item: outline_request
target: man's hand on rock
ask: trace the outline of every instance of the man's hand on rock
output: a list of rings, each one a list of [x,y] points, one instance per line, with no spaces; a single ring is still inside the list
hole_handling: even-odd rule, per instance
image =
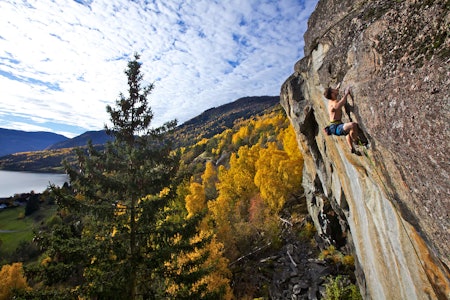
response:
[[[346,95],[350,94],[351,88],[351,86],[348,86],[345,90],[345,95]]]

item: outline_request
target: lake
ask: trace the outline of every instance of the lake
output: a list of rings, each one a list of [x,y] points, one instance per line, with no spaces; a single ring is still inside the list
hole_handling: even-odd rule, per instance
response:
[[[63,186],[64,182],[69,181],[68,176],[64,174],[44,173],[20,172],[10,171],[6,171],[0,170],[0,198],[3,198],[13,196],[14,194],[27,193],[33,191],[37,193],[41,193],[42,192],[49,187],[50,183],[54,184],[58,186]]]

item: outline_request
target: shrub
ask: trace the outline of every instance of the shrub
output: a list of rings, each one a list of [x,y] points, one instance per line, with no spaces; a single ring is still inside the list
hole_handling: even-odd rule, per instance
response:
[[[302,228],[300,232],[300,238],[307,240],[309,240],[313,238],[316,232],[316,230],[314,224],[310,222],[306,222]]]
[[[321,251],[318,258],[322,260],[326,260],[331,261],[335,264],[338,264],[344,266],[347,271],[353,270],[355,265],[355,260],[353,256],[354,255],[345,255],[335,248],[335,246],[331,245],[329,247]]]
[[[17,217],[18,220],[21,220],[25,218],[25,212],[23,211],[19,213]]]
[[[331,260],[335,263],[343,262],[342,261],[343,257],[342,253],[335,248],[335,246],[331,245],[329,247],[321,251],[320,256],[319,254],[319,259],[324,260]]]
[[[23,274],[22,263],[14,263],[10,265],[5,265],[1,268],[0,273],[0,279],[1,277],[0,286],[0,300],[7,299],[12,299],[14,291],[21,290],[28,290],[29,288],[26,279]]]
[[[353,256],[351,255],[345,255],[342,259],[342,263],[343,265],[348,267],[353,268],[355,264],[355,260]]]
[[[351,283],[349,279],[340,275],[334,278],[328,276],[327,279],[328,281],[325,286],[325,293],[324,300],[358,300],[362,299],[359,289],[355,284]]]

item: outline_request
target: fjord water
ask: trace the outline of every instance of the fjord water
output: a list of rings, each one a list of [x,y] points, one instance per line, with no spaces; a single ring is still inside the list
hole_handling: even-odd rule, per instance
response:
[[[26,193],[33,191],[37,193],[43,192],[50,184],[54,184],[61,187],[64,183],[69,181],[68,176],[64,174],[42,173],[21,172],[11,171],[0,171],[0,197],[9,197],[15,194]]]

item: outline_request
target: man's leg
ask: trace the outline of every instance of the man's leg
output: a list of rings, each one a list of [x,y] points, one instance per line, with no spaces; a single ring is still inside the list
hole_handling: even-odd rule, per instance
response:
[[[356,142],[358,139],[358,124],[355,122],[344,123],[343,129],[349,134],[346,137],[347,142],[350,147],[351,150],[354,151],[354,148],[352,142]]]
[[[349,133],[346,137],[347,144],[349,145],[351,151],[355,150],[354,149],[354,146],[353,148],[351,137]]]

